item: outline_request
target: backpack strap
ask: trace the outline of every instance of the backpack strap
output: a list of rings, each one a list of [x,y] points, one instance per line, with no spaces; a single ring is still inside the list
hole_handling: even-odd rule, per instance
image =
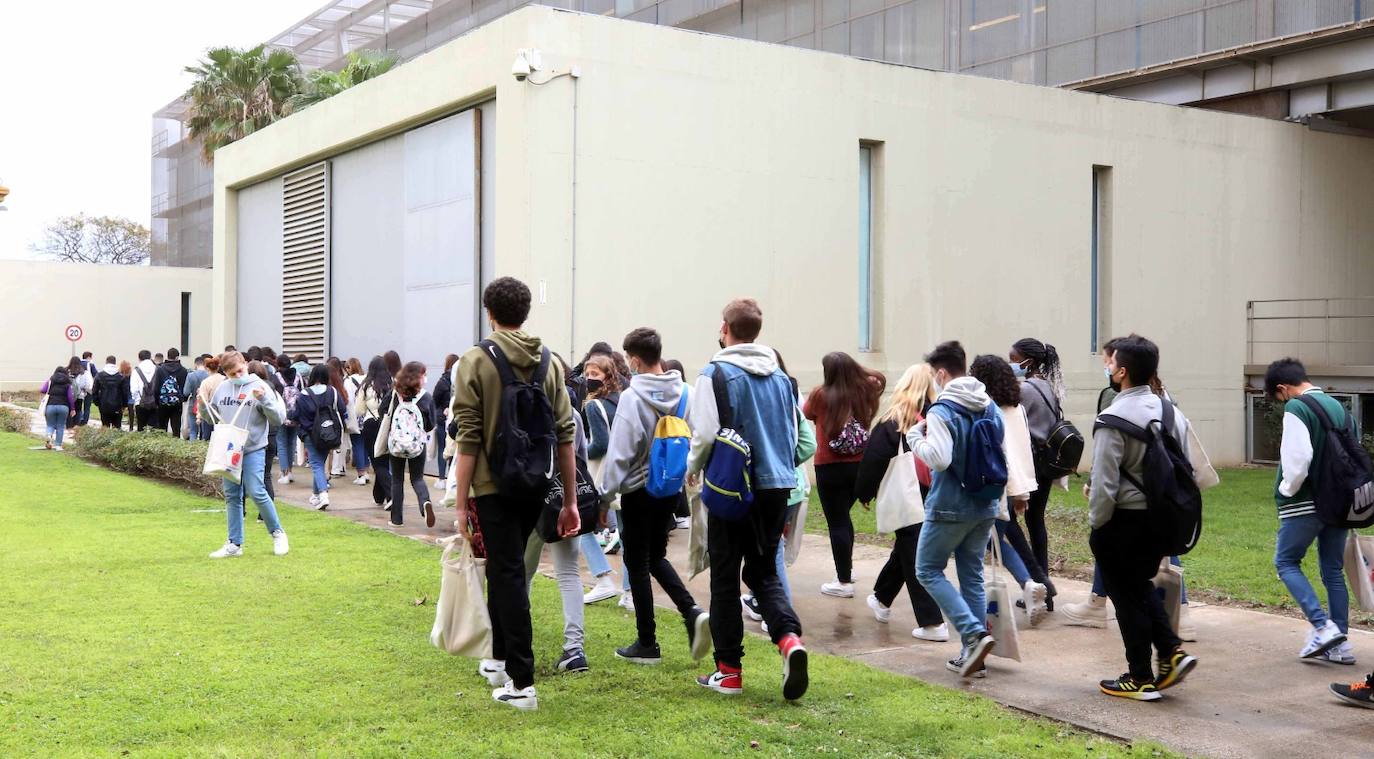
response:
[[[1336,431],[1337,428],[1332,417],[1326,408],[1314,398],[1312,398],[1305,394],[1297,396],[1297,399],[1311,410],[1319,419],[1324,429],[1329,432]],[[1347,414],[1348,420],[1351,415]]]
[[[1094,424],[1094,432],[1099,429],[1112,429],[1139,441],[1147,444],[1151,438],[1151,432],[1121,417],[1110,414],[1100,414]]]
[[[728,379],[724,376],[723,367],[720,362],[710,362],[715,368],[711,375],[712,383],[718,414],[719,423],[722,428],[733,428],[734,424],[733,415],[733,410],[730,404],[728,394]]]
[[[1032,380],[1027,380],[1026,384],[1030,385],[1042,398],[1045,402],[1055,413],[1056,417],[1056,421],[1063,421],[1063,416],[1062,407],[1052,403],[1042,390]]]
[[[503,385],[514,384],[517,380],[509,361],[504,352],[493,340],[483,340],[479,344],[492,358]]]
[[[688,401],[688,388],[684,383],[682,390],[682,395],[676,411],[675,416],[686,419],[685,418]]]
[[[551,351],[546,347],[541,347],[541,354],[540,363],[531,377],[530,383],[542,388],[547,378],[550,369],[551,361]]]

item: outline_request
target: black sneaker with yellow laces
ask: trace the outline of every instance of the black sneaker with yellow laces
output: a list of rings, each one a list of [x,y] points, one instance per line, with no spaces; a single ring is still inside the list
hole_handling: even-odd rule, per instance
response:
[[[1158,660],[1158,674],[1154,681],[1157,690],[1162,691],[1178,684],[1195,668],[1198,662],[1197,658],[1187,654],[1183,649],[1177,648],[1167,657]]]
[[[1334,683],[1329,686],[1331,692],[1345,702],[1365,708],[1374,708],[1374,673],[1370,673],[1364,681],[1347,684]]]
[[[1127,673],[1114,680],[1101,680],[1099,686],[1103,693],[1112,696],[1143,701],[1156,701],[1162,698],[1153,680],[1138,680]]]

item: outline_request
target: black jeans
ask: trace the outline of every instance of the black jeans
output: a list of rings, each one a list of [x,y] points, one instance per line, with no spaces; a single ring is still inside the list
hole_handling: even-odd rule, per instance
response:
[[[487,597],[493,635],[493,659],[506,661],[506,671],[516,688],[530,687],[534,682],[534,663],[528,589],[524,564],[525,549],[542,507],[542,501],[517,501],[498,495],[477,497],[476,505],[486,556]]]
[[[1165,554],[1149,537],[1149,523],[1146,511],[1125,511],[1117,509],[1108,523],[1092,531],[1089,542],[1107,595],[1113,602],[1131,676],[1149,681],[1155,676],[1150,656],[1152,647],[1161,656],[1167,656],[1180,645],[1180,639],[1174,634],[1160,598],[1151,581],[1157,573]]]
[[[146,409],[135,406],[135,419],[130,422],[136,422],[136,427],[137,431],[142,431],[151,424],[155,426],[157,418],[157,409]]]
[[[891,606],[901,589],[905,584],[918,624],[923,627],[942,624],[943,617],[939,607],[916,577],[915,563],[916,551],[919,540],[921,524],[915,524],[896,530],[894,547],[886,563],[880,572],[874,584],[874,594],[884,606]]]
[[[684,618],[696,607],[696,603],[666,556],[669,532],[674,528],[674,513],[678,497],[654,498],[641,489],[621,495],[621,508],[618,517],[623,548],[623,559],[634,603],[638,640],[642,645],[653,645],[657,643],[651,577],[665,591]]]
[[[855,502],[854,490],[859,470],[860,463],[833,463],[815,466],[817,491],[827,523],[832,553],[838,581],[847,583],[852,582],[852,559],[854,539],[854,530],[850,512]]]
[[[390,470],[390,455],[384,455],[378,456],[374,455],[371,460],[373,464],[373,474],[374,478],[372,492],[375,503],[379,505],[392,498],[392,480]],[[368,419],[363,422],[361,429],[368,452],[372,454],[379,433],[380,425],[380,420]]]
[[[168,431],[174,437],[179,437],[181,432],[184,409],[184,404],[178,404],[171,406],[158,406],[156,425],[157,429]]]
[[[421,505],[431,500],[430,493],[424,479],[425,461],[425,454],[423,450],[419,456],[408,459],[388,457],[391,483],[389,490],[392,501],[390,512],[392,524],[398,525],[403,524],[403,509],[406,473],[409,469],[409,479],[417,499],[417,505]]]
[[[123,408],[118,406],[112,407],[105,407],[103,406],[99,408],[100,414],[101,426],[110,429],[121,429],[123,418]]]
[[[1018,521],[1016,513],[1009,505],[1011,519],[1006,523],[1005,534],[1008,543],[1021,559],[1031,579],[1035,582],[1046,585],[1048,589],[1053,586],[1044,567],[1040,565],[1024,534]]]
[[[710,564],[710,621],[717,663],[740,668],[743,654],[743,626],[739,601],[741,577],[753,591],[774,644],[789,634],[801,635],[801,624],[785,595],[776,573],[776,550],[784,526],[790,489],[756,490],[749,517],[739,521],[725,521],[713,515],[708,516],[707,546]]]
[[[1050,566],[1048,547],[1048,537],[1045,518],[1045,514],[1051,490],[1054,481],[1037,479],[1037,490],[1030,494],[1028,506],[1024,515],[1029,544],[1036,563],[1047,573]],[[1016,517],[1013,511],[1012,519],[1015,523]]]
[[[270,499],[275,500],[274,478],[272,477],[273,465],[277,458],[277,433],[279,428],[273,428],[269,427],[267,438],[266,459],[264,466],[264,484]]]

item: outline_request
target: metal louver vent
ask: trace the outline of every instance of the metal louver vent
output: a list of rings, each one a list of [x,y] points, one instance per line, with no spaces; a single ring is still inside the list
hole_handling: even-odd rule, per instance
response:
[[[287,175],[283,179],[282,351],[288,355],[306,354],[311,363],[322,362],[328,351],[329,245],[329,164],[322,162]]]

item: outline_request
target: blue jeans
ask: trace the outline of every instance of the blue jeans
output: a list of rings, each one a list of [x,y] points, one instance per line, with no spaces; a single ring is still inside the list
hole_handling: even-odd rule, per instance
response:
[[[310,439],[307,437],[300,440],[307,454],[307,459],[313,475],[312,492],[316,495],[329,491],[329,482],[326,468],[327,460],[325,455],[316,450]]]
[[[917,548],[916,563],[917,578],[940,608],[946,618],[958,631],[964,644],[970,644],[976,635],[985,631],[986,603],[982,572],[983,558],[995,519],[988,518],[974,521],[926,521],[922,528]],[[943,572],[952,554],[960,584],[957,592]]]
[[[577,538],[577,544],[587,563],[589,570],[594,577],[600,577],[610,573],[612,569],[610,562],[606,557],[602,548],[597,541],[595,533],[587,533]],[[618,529],[617,510],[609,510],[608,515],[608,526],[612,529]],[[628,573],[624,571],[623,560],[623,546],[622,549],[622,590],[629,592],[629,580]]]
[[[297,438],[296,427],[283,424],[277,431],[277,442],[278,464],[283,475],[291,474],[296,450],[295,445]]]
[[[1091,593],[1096,596],[1105,598],[1106,594],[1100,572],[1098,570],[1096,564],[1094,564],[1094,569]],[[1186,590],[1186,581],[1182,583],[1181,592],[1181,604],[1187,604],[1188,600]],[[1170,562],[1173,566],[1182,567],[1181,561],[1178,556],[1170,556]]]
[[[274,503],[267,493],[264,482],[264,470],[266,462],[266,448],[247,452],[244,458],[240,484],[224,479],[224,487],[228,533],[228,540],[237,545],[243,545],[243,524],[246,497],[255,503],[267,529],[271,533],[281,529]]]
[[[1315,627],[1323,627],[1328,620],[1334,621],[1343,633],[1348,632],[1349,597],[1343,572],[1343,555],[1348,533],[1347,529],[1326,525],[1315,514],[1280,519],[1277,537],[1275,564],[1278,574],[1310,623]],[[1327,592],[1330,611],[1329,615],[1322,607],[1313,587],[1301,570],[1301,562],[1314,540],[1317,545],[1319,572]]]
[[[785,534],[779,541],[778,548],[776,552],[776,572],[782,588],[784,596],[790,606],[791,602],[790,585],[787,576],[784,558],[786,539]]]
[[[352,433],[350,437],[352,447],[353,459],[356,470],[361,474],[367,470],[369,466],[370,458],[367,445],[362,433]]]
[[[211,423],[203,421],[196,421],[194,428],[199,439],[208,441],[210,438],[213,431],[213,426]]]
[[[95,398],[92,394],[79,401],[79,407],[77,425],[85,425],[89,423],[91,409]]]
[[[69,406],[50,403],[45,408],[45,419],[48,436],[55,437],[54,444],[60,447],[63,442],[66,422],[70,414]]]
[[[1024,587],[1025,583],[1030,579],[1029,573],[1019,553],[1012,548],[1005,537],[1008,523],[998,520],[995,524],[996,532],[1003,565],[1013,577],[1018,586]]]

